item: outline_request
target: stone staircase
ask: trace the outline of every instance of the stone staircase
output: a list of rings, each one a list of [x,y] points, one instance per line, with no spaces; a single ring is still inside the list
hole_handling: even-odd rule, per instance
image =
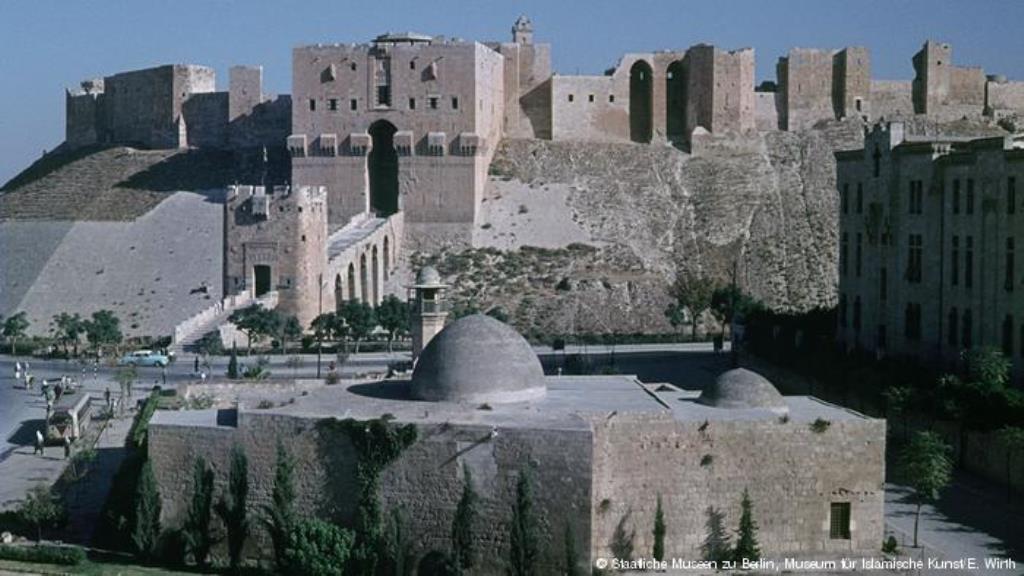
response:
[[[170,351],[179,356],[184,352],[193,352],[195,343],[206,334],[215,330],[220,330],[224,334],[224,325],[230,325],[228,319],[234,311],[254,304],[258,304],[265,308],[271,309],[277,306],[278,292],[273,291],[263,295],[259,298],[253,298],[250,292],[245,292],[230,296],[177,325],[175,329],[174,338]],[[229,329],[237,330],[231,325]]]

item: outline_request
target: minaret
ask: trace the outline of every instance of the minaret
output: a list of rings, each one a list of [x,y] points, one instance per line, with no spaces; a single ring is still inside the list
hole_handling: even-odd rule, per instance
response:
[[[419,271],[414,285],[409,287],[410,317],[410,328],[412,333],[413,343],[412,353],[414,362],[433,337],[437,335],[444,327],[449,308],[444,295],[449,285],[443,284],[439,273],[433,266],[426,266]]]
[[[521,15],[515,22],[512,29],[513,43],[520,44],[533,44],[533,26],[531,20],[524,15]]]

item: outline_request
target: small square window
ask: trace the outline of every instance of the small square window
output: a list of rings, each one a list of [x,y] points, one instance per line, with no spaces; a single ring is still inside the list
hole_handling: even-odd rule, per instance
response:
[[[331,98],[333,99],[329,99],[329,109],[332,111],[337,111],[338,107],[338,100],[335,98]]]
[[[430,97],[428,100],[429,106],[431,109],[435,109],[435,111],[438,107],[439,102],[439,98],[437,97]]]
[[[592,94],[591,93],[588,97],[588,101],[592,104],[595,100],[595,96]]]
[[[408,102],[408,106],[410,110],[415,110],[416,108],[416,99],[414,98],[409,98]]]
[[[612,93],[612,95],[609,95],[608,98],[609,103],[614,103],[615,101],[615,97]]]
[[[851,503],[847,502],[833,502],[830,506],[830,539],[842,539],[847,540],[851,539],[850,530]]]
[[[574,100],[574,96],[573,94],[569,94],[568,97],[568,102],[573,102]]]
[[[411,60],[409,63],[409,67],[411,70],[415,70],[416,68],[416,64],[415,60]]]
[[[310,97],[309,102],[309,107],[310,111],[315,111],[316,109],[316,100]]]
[[[353,61],[350,65],[350,69],[354,72],[357,68],[357,64],[354,62]]]
[[[351,99],[350,102],[350,110],[352,111],[356,111],[358,106],[357,99]]]
[[[459,107],[459,101],[458,97],[452,97],[451,101],[452,103],[452,109],[457,110]]]

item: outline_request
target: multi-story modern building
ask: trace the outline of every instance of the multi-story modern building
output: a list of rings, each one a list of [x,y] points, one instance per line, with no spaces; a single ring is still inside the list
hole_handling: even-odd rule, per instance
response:
[[[847,348],[892,355],[908,355],[939,366],[954,362],[962,350],[978,346],[999,346],[1013,362],[1019,378],[1024,362],[1024,270],[1016,264],[1018,247],[1024,240],[1024,215],[1018,195],[1024,184],[1024,135],[975,139],[916,139],[907,137],[900,123],[875,126],[866,136],[863,150],[837,152],[837,182],[840,200],[839,337]]]

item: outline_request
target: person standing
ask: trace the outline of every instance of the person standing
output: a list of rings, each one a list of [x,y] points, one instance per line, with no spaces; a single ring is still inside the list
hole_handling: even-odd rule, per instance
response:
[[[194,374],[198,374],[199,372],[199,358],[197,354],[194,359]]]
[[[40,430],[36,429],[36,434],[34,454],[37,454],[43,456],[44,454],[44,439],[43,435]]]
[[[71,454],[71,441],[68,436],[64,436],[63,440],[64,452],[65,459],[69,459]]]

